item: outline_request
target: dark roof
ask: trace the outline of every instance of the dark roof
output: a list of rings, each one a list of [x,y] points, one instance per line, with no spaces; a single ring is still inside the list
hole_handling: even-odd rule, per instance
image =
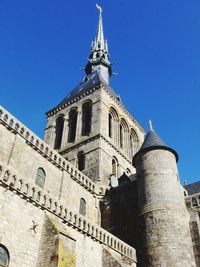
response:
[[[133,164],[135,167],[135,161],[139,154],[144,153],[151,150],[161,149],[170,151],[171,152],[175,155],[177,162],[178,160],[178,155],[176,151],[166,145],[162,139],[157,135],[153,129],[151,129],[146,136],[144,141],[139,151],[134,155],[133,160]]]
[[[200,181],[190,184],[184,186],[185,190],[186,189],[188,193],[188,195],[192,195],[195,194],[200,193]]]
[[[98,84],[103,83],[106,85],[106,83],[103,78],[100,72],[98,71],[94,71],[89,75],[76,87],[60,102],[58,106],[62,105],[70,99],[81,94],[88,89]]]
[[[149,131],[140,149],[141,150],[151,147],[158,146],[166,146],[166,145],[160,137],[156,134],[154,130],[149,130]]]

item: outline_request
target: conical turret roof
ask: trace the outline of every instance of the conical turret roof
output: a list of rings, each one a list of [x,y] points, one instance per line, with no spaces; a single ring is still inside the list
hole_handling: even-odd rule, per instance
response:
[[[143,143],[139,151],[134,155],[133,160],[133,164],[135,167],[135,161],[138,156],[147,152],[147,151],[159,149],[167,150],[171,152],[175,155],[176,159],[177,162],[178,160],[178,156],[177,152],[165,144],[165,143],[157,134],[154,130],[152,126],[151,120],[150,122],[150,129],[147,134]]]
[[[166,145],[162,139],[157,135],[153,129],[151,129],[147,134],[145,139],[142,145],[140,150],[141,150],[152,147],[159,146],[166,146]]]

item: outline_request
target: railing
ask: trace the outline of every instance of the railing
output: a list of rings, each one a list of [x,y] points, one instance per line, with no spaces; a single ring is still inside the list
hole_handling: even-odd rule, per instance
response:
[[[39,189],[34,185],[26,181],[26,179],[19,177],[6,165],[0,162],[0,184],[6,187],[16,193],[20,195],[25,199],[27,199],[35,205],[40,207],[60,218],[63,222],[85,234],[92,237],[96,241],[109,247],[116,251],[122,255],[128,257],[134,262],[136,262],[136,254],[135,249],[125,243],[105,230],[99,226],[92,223],[84,217],[69,210],[60,202],[52,197],[43,190]]]
[[[26,127],[7,111],[2,107],[0,105],[0,122],[4,125],[10,130],[18,134],[24,138],[29,145],[33,147],[36,151],[46,158],[53,164],[59,168],[69,173],[72,179],[73,179],[89,191],[93,193],[100,194],[100,195],[104,193],[104,189],[98,186],[85,175],[76,168],[69,162],[60,155],[51,147],[43,141],[31,131]]]

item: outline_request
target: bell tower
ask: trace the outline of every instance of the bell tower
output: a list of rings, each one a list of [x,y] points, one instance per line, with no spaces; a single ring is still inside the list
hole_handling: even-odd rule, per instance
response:
[[[102,8],[97,5],[99,15],[96,35],[91,47],[87,63],[85,67],[85,76],[82,82],[71,91],[57,106],[46,113],[47,119],[47,125],[45,131],[45,141],[60,153],[63,157],[68,159],[73,164],[95,182],[100,183],[105,186],[109,185],[111,178],[118,179],[124,172],[129,176],[134,175],[135,169],[132,165],[132,157],[139,149],[143,141],[144,131],[142,127],[128,111],[110,86],[110,78],[112,75],[112,64],[111,66],[108,50],[108,42],[104,38]]]

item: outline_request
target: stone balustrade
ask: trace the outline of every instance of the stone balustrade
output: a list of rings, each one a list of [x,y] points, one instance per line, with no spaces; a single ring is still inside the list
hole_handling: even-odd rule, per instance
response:
[[[7,111],[2,107],[0,105],[0,122],[4,125],[10,130],[17,134],[18,134],[24,138],[29,145],[33,147],[36,151],[46,158],[53,164],[59,168],[69,173],[72,179],[73,179],[86,189],[92,193],[95,194],[99,195],[103,195],[104,191],[104,189],[103,188],[98,186],[85,175],[81,172],[68,161],[65,159],[59,154],[51,147],[43,141],[19,121]]]
[[[20,177],[13,172],[9,166],[0,162],[0,184],[10,190],[26,199],[35,205],[53,214],[62,220],[63,223],[76,229],[84,234],[89,236],[99,243],[104,244],[119,253],[123,256],[128,257],[132,262],[136,263],[136,254],[135,249],[128,245],[99,226],[90,222],[83,216],[67,209],[61,202],[51,197],[48,193],[43,190],[38,188],[33,184]]]

